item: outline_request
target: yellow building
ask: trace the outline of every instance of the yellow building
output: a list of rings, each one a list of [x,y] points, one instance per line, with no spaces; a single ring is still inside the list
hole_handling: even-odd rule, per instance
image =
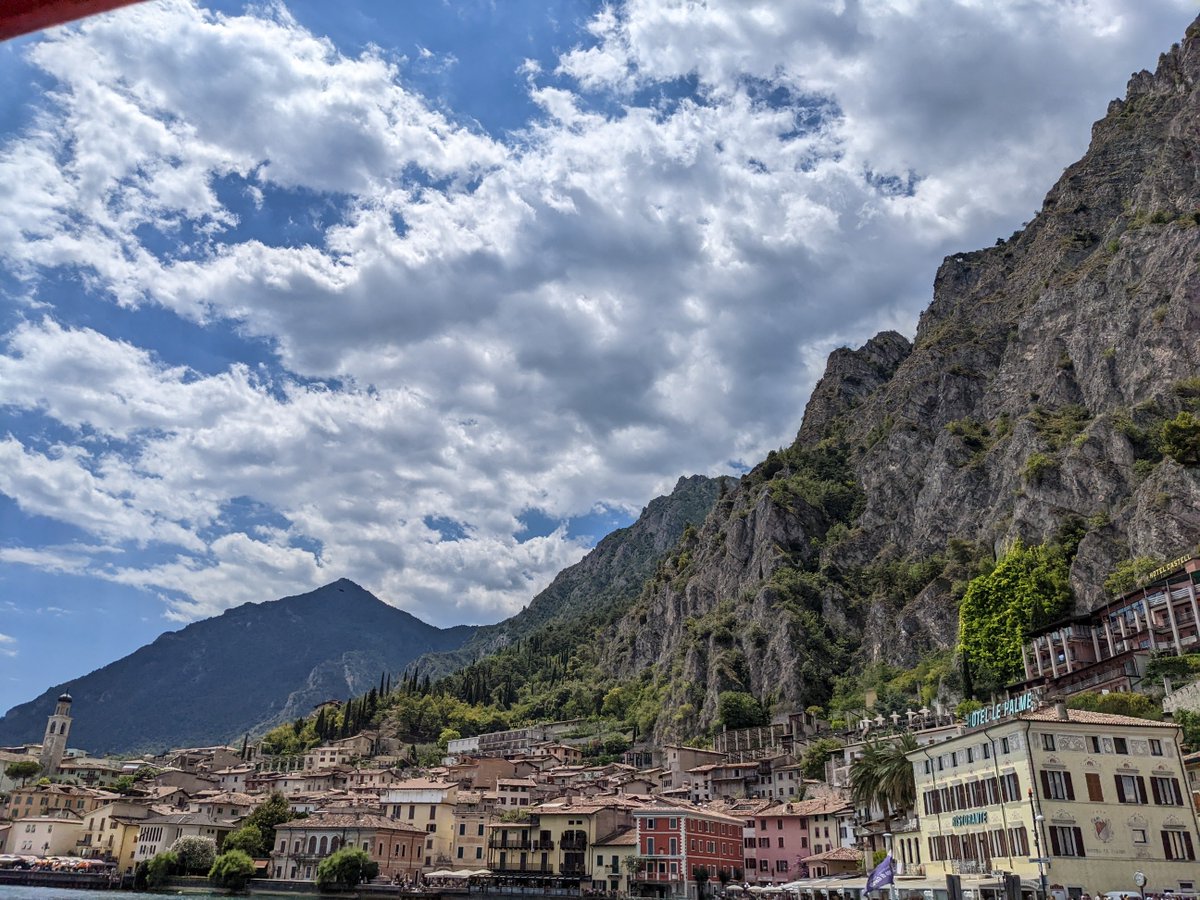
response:
[[[603,890],[609,883],[612,875],[620,875],[620,861],[611,857],[631,856],[633,852],[606,845],[598,852],[596,846],[599,841],[612,841],[617,833],[633,826],[632,811],[642,805],[628,798],[605,797],[600,798],[551,801],[529,808],[529,821],[513,823],[493,823],[489,828],[488,868],[497,874],[513,876],[528,875],[591,884]]]
[[[116,862],[122,869],[132,868],[136,861],[134,857],[140,821],[153,813],[147,806],[127,800],[121,799],[100,807],[85,816],[83,829],[76,846],[76,855]]]
[[[1195,855],[1200,838],[1195,808],[1188,798],[1177,725],[1067,708],[1061,704],[1034,709],[1031,694],[974,713],[959,735],[909,753],[915,772],[920,831],[896,840],[895,857],[908,869],[936,879],[946,874],[1016,873],[1029,883],[1038,883],[1041,865],[1049,891],[1062,899],[1100,891],[1137,891],[1134,873],[1143,872],[1148,892],[1194,893],[1200,877]]]
[[[411,779],[399,782],[383,790],[380,797],[381,806],[386,816],[403,824],[426,832],[424,866],[426,870],[446,867],[453,863],[454,838],[456,829],[455,811],[459,789],[457,784],[421,779]]]

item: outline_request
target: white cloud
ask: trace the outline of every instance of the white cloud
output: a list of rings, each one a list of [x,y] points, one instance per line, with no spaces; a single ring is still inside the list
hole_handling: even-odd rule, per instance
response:
[[[16,639],[6,634],[0,633],[0,656],[10,657],[10,658],[18,656],[17,642]]]
[[[61,30],[31,47],[31,60],[59,81],[31,126],[0,149],[0,258],[28,291],[28,318],[9,332],[0,362],[0,405],[53,422],[54,438],[16,429],[0,440],[0,489],[28,513],[77,524],[101,546],[0,548],[0,560],[110,579],[162,594],[172,618],[185,619],[348,576],[436,622],[494,619],[517,608],[583,550],[562,531],[519,543],[521,512],[534,507],[560,518],[588,512],[598,500],[634,510],[684,472],[715,472],[789,441],[828,349],[885,327],[911,328],[942,253],[990,242],[1028,217],[1130,68],[1149,63],[1186,25],[1183,2],[1005,5],[959,2],[789,4],[636,0],[603,9],[590,24],[587,44],[562,55],[557,76],[514,60],[543,116],[506,142],[457,123],[412,91],[381,53],[349,58],[278,11],[234,16],[207,13],[175,0]],[[288,374],[240,363],[206,375],[169,360],[151,332],[124,341],[60,322],[40,279],[56,269],[80,273],[94,290],[134,309],[157,304],[197,323],[267,340]],[[322,196],[326,219],[302,241],[245,236],[221,180],[257,209]],[[441,540],[425,519],[446,516],[467,526],[462,540]],[[243,497],[267,510],[267,524],[240,519]],[[912,192],[893,191],[872,176],[911,177]],[[669,100],[689,77],[697,89]]]

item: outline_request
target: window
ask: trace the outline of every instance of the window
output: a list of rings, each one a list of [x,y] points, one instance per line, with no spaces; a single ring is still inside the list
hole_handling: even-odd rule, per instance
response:
[[[1001,752],[1007,755],[1010,751],[1010,747],[1009,738],[1006,736],[1001,738]]]
[[[1081,829],[1077,827],[1063,826],[1052,826],[1049,830],[1052,854],[1056,856],[1073,857],[1082,857],[1086,856],[1083,845]]]
[[[1145,829],[1133,828],[1132,831],[1132,842],[1135,844],[1144,844],[1148,843],[1148,834]]]
[[[1053,734],[1046,733],[1041,735],[1042,741],[1042,750],[1055,751],[1055,740]]]
[[[1164,852],[1168,860],[1188,860],[1193,862],[1196,858],[1191,835],[1185,831],[1161,831]]]
[[[1127,743],[1126,739],[1122,737],[1113,737],[1114,748],[1114,752],[1120,754],[1128,754]]]
[[[1119,803],[1145,804],[1147,800],[1144,780],[1141,776],[1123,775],[1115,775],[1115,781],[1118,799]]]
[[[1164,756],[1162,741],[1158,739],[1150,739],[1149,742],[1151,755],[1156,756]]]
[[[655,841],[653,836],[647,838],[647,855],[655,855]]]
[[[1103,795],[1101,779],[1099,773],[1086,773],[1085,777],[1086,781],[1089,801],[1096,802],[1103,802]]]
[[[778,848],[783,850],[784,846],[784,838],[782,837],[778,837],[777,842],[778,840]]]
[[[646,818],[646,828],[649,830],[655,830],[656,826],[655,819],[653,818]]]
[[[1071,776],[1068,772],[1044,770],[1040,772],[1043,796],[1046,799],[1059,800],[1074,800],[1074,795]]]
[[[930,760],[926,759],[924,762],[924,774],[928,775],[932,774],[932,765]]]
[[[1087,739],[1089,751],[1094,754],[1098,754],[1102,753],[1102,747],[1100,737],[1093,735],[1088,735]]]
[[[991,751],[990,744],[986,743],[981,746],[981,757],[984,761],[991,758]]]
[[[673,830],[678,828],[678,820],[674,818],[670,818],[668,821],[668,825],[669,829]]]
[[[1179,782],[1176,778],[1156,777],[1151,777],[1151,786],[1155,805],[1170,805],[1179,806],[1183,805],[1183,800]]]

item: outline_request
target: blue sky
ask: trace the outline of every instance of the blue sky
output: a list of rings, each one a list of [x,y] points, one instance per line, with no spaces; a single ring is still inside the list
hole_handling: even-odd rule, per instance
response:
[[[271,599],[346,577],[436,625],[495,621],[519,609],[557,573],[684,474],[733,472],[791,440],[828,351],[890,327],[911,333],[942,255],[991,244],[1027,220],[1132,70],[1151,66],[1198,12],[1192,1],[1025,3],[664,0],[254,4],[160,0],[0,45],[0,210],[0,710],[121,656],[166,630],[244,602]]]

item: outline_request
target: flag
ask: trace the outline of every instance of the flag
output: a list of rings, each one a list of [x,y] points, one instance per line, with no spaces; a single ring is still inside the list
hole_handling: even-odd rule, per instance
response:
[[[895,874],[895,863],[892,856],[889,852],[885,857],[873,870],[867,880],[865,888],[868,891],[877,889],[893,883]]]

